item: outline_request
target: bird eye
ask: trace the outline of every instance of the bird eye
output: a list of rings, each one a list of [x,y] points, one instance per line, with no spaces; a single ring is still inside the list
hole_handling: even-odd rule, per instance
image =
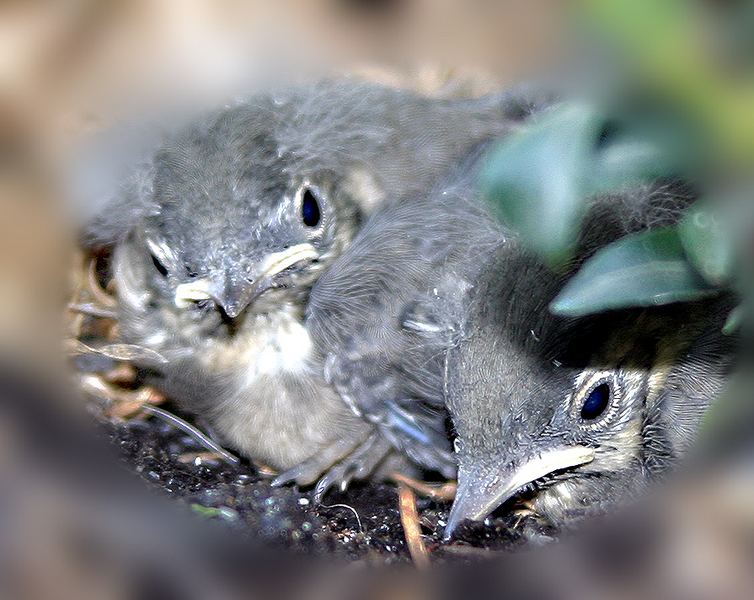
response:
[[[314,192],[311,188],[307,187],[303,191],[301,207],[301,216],[304,224],[309,227],[315,227],[320,223],[321,216],[319,204],[316,196]]]
[[[588,421],[595,420],[603,414],[609,405],[611,394],[611,389],[609,383],[602,383],[592,389],[586,398],[582,406],[580,413],[582,419]]]
[[[157,270],[163,277],[167,277],[168,273],[167,268],[163,264],[154,254],[150,253],[150,256],[153,264]]]

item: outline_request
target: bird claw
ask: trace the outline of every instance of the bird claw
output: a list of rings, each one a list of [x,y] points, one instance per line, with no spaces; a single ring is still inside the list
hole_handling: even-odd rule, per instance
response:
[[[420,399],[409,398],[398,400],[401,390],[394,374],[386,373],[370,373],[370,364],[375,362],[374,357],[363,356],[347,361],[333,353],[327,357],[326,380],[335,390],[343,402],[357,415],[378,428],[382,436],[400,453],[408,455],[413,461],[425,467],[442,473],[445,477],[452,478],[456,476],[456,462],[454,456],[444,446],[447,442],[441,407],[429,406],[429,412],[435,412],[437,416],[432,416],[423,408],[417,409],[422,403]],[[362,474],[355,477],[362,478]]]
[[[334,465],[345,459],[357,449],[361,443],[361,438],[349,437],[338,441],[306,460],[278,475],[271,482],[274,487],[279,487],[286,484],[295,483],[301,486],[308,486],[313,484],[322,474]]]
[[[338,482],[342,492],[346,489],[350,479],[343,465],[339,464],[334,467],[318,481],[314,491],[314,500],[315,504],[321,504],[326,493]]]
[[[373,432],[361,445],[343,460],[332,467],[318,482],[315,488],[314,497],[315,503],[320,503],[330,489],[337,486],[341,492],[345,491],[353,480],[359,480],[368,477],[377,467],[391,449],[391,445],[376,432]]]
[[[325,471],[327,472],[318,479],[314,492],[314,501],[318,504],[329,490],[337,486],[341,491],[345,491],[352,481],[366,478],[373,472],[391,449],[391,445],[374,430],[363,442],[353,442],[348,445],[348,450],[343,453],[343,442],[337,445],[339,452],[334,452],[330,449],[280,474],[270,483],[276,487],[291,483],[296,483],[303,486],[312,484]],[[339,454],[333,459],[335,453]]]

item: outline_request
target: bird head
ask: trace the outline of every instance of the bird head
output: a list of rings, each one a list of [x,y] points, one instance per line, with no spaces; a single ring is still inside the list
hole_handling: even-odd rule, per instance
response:
[[[121,298],[135,306],[151,305],[195,320],[217,323],[238,321],[248,313],[264,314],[285,304],[303,307],[308,293],[317,277],[350,241],[361,217],[361,198],[348,169],[334,169],[296,162],[296,157],[282,151],[271,130],[276,113],[257,106],[252,109],[243,107],[225,112],[211,122],[180,133],[155,154],[146,177],[146,207],[116,251],[115,269]]]
[[[458,490],[445,532],[447,539],[464,519],[481,520],[509,500],[526,498],[534,512],[556,526],[615,504],[641,490],[653,474],[665,469],[689,444],[709,403],[721,389],[732,352],[720,331],[725,312],[717,301],[612,312],[597,316],[569,319],[553,316],[547,309],[568,276],[557,277],[508,242],[481,275],[461,338],[448,355],[446,396],[457,436],[455,445],[459,467]]]

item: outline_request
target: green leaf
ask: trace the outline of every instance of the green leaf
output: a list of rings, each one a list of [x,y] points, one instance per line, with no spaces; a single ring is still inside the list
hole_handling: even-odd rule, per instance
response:
[[[502,220],[520,235],[524,243],[552,266],[558,266],[570,257],[577,241],[580,226],[587,207],[587,200],[595,194],[618,190],[632,184],[666,174],[674,163],[668,159],[670,143],[674,138],[675,128],[641,125],[634,119],[624,122],[609,120],[593,107],[585,104],[571,103],[551,112],[538,121],[506,139],[489,154],[481,172],[482,195],[492,202]]]
[[[222,511],[218,508],[212,507],[208,507],[201,505],[197,503],[191,503],[190,507],[192,511],[206,518],[222,517]]]
[[[625,115],[614,123],[615,132],[595,147],[589,192],[593,194],[612,192],[635,184],[678,173],[690,163],[688,147],[695,147],[683,125],[668,118],[663,119],[664,115],[643,114],[639,116]]]
[[[705,412],[699,429],[698,442],[700,448],[706,448],[707,452],[714,448],[730,448],[730,442],[731,436],[740,435],[748,426],[754,416],[752,409],[754,405],[751,401],[752,391],[754,387],[754,377],[748,368],[739,368],[731,374],[722,391]]]
[[[615,309],[666,304],[679,301],[689,301],[713,295],[717,291],[701,279],[687,260],[676,229],[669,227],[630,235],[602,249],[586,262],[579,271],[568,283],[551,305],[552,312],[565,316],[580,316]]]
[[[733,239],[731,228],[727,227],[723,215],[708,203],[701,201],[696,203],[689,209],[679,225],[679,233],[681,242],[689,260],[705,280],[713,285],[722,286],[730,282],[733,275],[735,251],[733,247]]]
[[[238,512],[228,506],[222,506],[218,508],[214,507],[207,507],[197,503],[191,503],[190,506],[191,510],[196,513],[205,518],[220,518],[227,521],[237,521],[239,518]]]
[[[663,154],[659,145],[647,139],[636,136],[625,136],[604,148],[595,158],[595,167],[592,174],[591,189],[594,193],[609,192],[629,184],[639,182],[649,177],[660,175],[662,172],[658,173],[658,165],[663,165]]]
[[[526,244],[551,264],[557,265],[567,259],[576,243],[579,227],[585,210],[586,182],[593,146],[599,130],[600,120],[594,110],[584,105],[572,104],[552,112],[540,121],[510,137],[492,151],[483,167],[481,175],[481,187],[483,195],[493,202],[504,222],[519,233]]]

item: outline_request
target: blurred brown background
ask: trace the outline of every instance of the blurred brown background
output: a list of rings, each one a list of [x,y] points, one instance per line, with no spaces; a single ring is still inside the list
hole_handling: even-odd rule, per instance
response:
[[[0,293],[0,334],[3,362],[37,374],[41,365],[59,368],[62,361],[63,318],[70,289],[79,273],[75,268],[73,218],[64,201],[63,184],[77,140],[120,119],[159,107],[186,104],[212,105],[272,82],[351,72],[381,82],[441,95],[475,95],[558,69],[568,54],[562,38],[568,22],[564,3],[551,0],[153,0],[4,1],[0,7]],[[670,580],[669,587],[685,591],[680,597],[712,597],[715,589],[732,595],[752,589],[748,577],[738,586],[751,559],[751,464],[745,474],[737,473],[726,481],[698,486],[699,504],[680,512],[678,498],[687,503],[693,492],[671,495],[666,512],[676,514],[683,537],[669,538],[677,547],[657,546],[668,561],[677,558],[675,566],[651,561]],[[720,550],[710,528],[727,543],[734,537],[733,555]],[[643,585],[659,590],[654,579],[631,578],[644,593]],[[40,547],[47,547],[48,530],[43,520]],[[30,523],[44,511],[29,504]],[[593,573],[591,560],[575,573]],[[10,465],[14,460],[4,446],[2,455]],[[46,498],[50,493],[33,491],[36,497]],[[21,531],[20,539],[27,541],[28,531]],[[45,559],[32,547],[34,558]],[[49,522],[65,521],[53,515]],[[30,569],[32,582],[38,569]],[[701,563],[712,569],[695,569]]]

